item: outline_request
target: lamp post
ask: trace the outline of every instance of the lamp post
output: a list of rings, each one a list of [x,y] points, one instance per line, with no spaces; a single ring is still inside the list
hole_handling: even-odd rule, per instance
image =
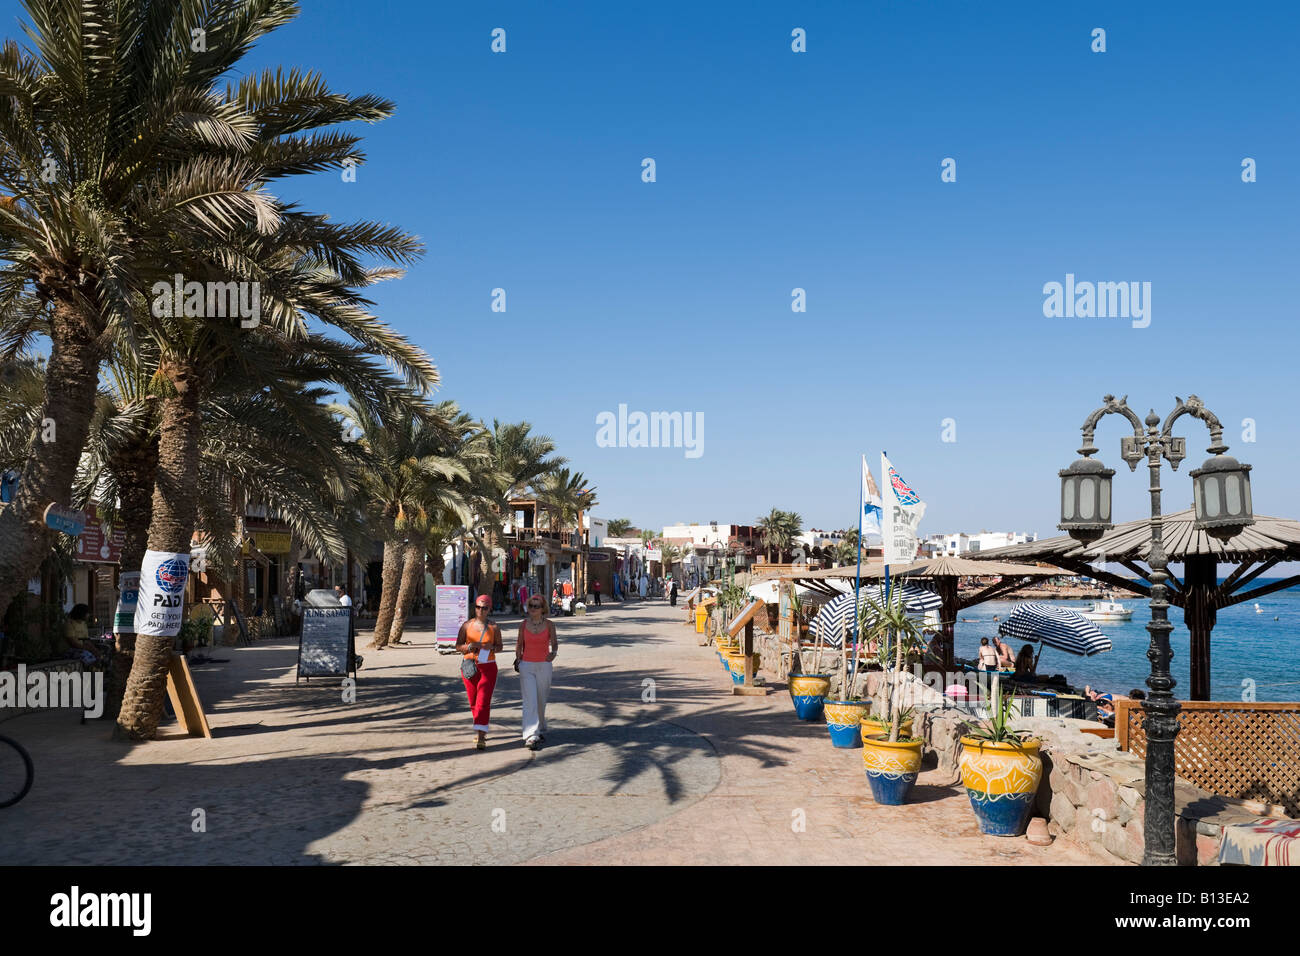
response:
[[[1090,457],[1099,450],[1093,445],[1096,424],[1107,414],[1121,414],[1133,425],[1133,435],[1122,438],[1121,455],[1133,472],[1145,456],[1149,465],[1151,506],[1149,567],[1151,586],[1148,660],[1152,671],[1146,682],[1152,692],[1143,703],[1147,744],[1143,865],[1176,865],[1174,818],[1175,743],[1180,705],[1172,693],[1175,683],[1169,667],[1172,656],[1169,638],[1174,626],[1168,620],[1167,560],[1162,539],[1160,468],[1163,457],[1175,471],[1186,454],[1186,439],[1172,436],[1172,425],[1185,414],[1201,419],[1211,432],[1210,459],[1191,475],[1194,485],[1195,528],[1226,542],[1253,522],[1249,481],[1249,467],[1224,454],[1221,423],[1194,394],[1180,400],[1162,424],[1152,409],[1143,423],[1122,399],[1106,394],[1103,405],[1084,420],[1080,458],[1061,472],[1061,529],[1082,543],[1092,544],[1111,528],[1111,479],[1115,472]]]

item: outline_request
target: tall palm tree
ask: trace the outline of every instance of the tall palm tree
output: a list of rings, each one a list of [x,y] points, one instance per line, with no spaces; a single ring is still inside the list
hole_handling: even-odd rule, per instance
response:
[[[133,338],[140,304],[155,279],[172,273],[185,252],[219,243],[230,228],[271,229],[276,213],[261,187],[257,164],[320,169],[310,144],[259,154],[258,113],[213,89],[256,40],[292,17],[298,8],[291,0],[227,0],[205,4],[120,0],[113,3],[59,3],[25,0],[31,48],[5,42],[0,56],[0,362],[45,335],[51,346],[40,419],[57,429],[52,441],[44,429],[31,434],[15,501],[0,511],[0,603],[7,603],[49,550],[53,538],[40,519],[47,502],[66,502],[92,417],[99,370],[114,330]],[[305,112],[283,97],[282,123],[291,124]],[[342,139],[318,145],[334,157],[349,151]],[[206,30],[206,49],[193,50],[194,30]]]
[[[576,564],[581,572],[574,575],[574,584],[581,594],[585,588],[585,570],[581,568],[582,559],[586,552],[586,545],[582,538],[582,516],[598,503],[595,489],[589,486],[582,472],[570,473],[568,468],[559,468],[534,481],[534,487],[539,501],[547,508],[547,521],[553,530],[563,531],[570,526],[576,530],[579,542]]]
[[[220,156],[210,164],[236,166],[246,190],[259,192],[267,221],[251,224],[231,220],[219,240],[176,257],[180,274],[194,281],[221,282],[234,278],[260,284],[261,323],[249,330],[225,318],[177,313],[177,308],[155,309],[148,333],[160,349],[159,376],[166,391],[159,403],[159,459],[148,548],[156,552],[187,552],[197,518],[196,487],[201,395],[212,386],[213,370],[227,363],[242,365],[250,376],[258,372],[250,357],[278,348],[292,354],[311,334],[309,320],[313,318],[352,339],[351,349],[392,362],[414,391],[427,393],[438,384],[437,372],[425,354],[371,315],[360,289],[399,274],[396,269],[363,267],[360,256],[376,256],[402,265],[414,261],[422,251],[419,242],[397,229],[372,223],[340,224],[282,203],[262,191],[265,182],[305,171],[338,167],[357,157],[354,138],[335,133],[301,134],[349,120],[377,120],[391,114],[392,105],[370,96],[346,97],[329,93],[317,77],[271,72],[245,78],[224,93],[224,101],[252,126],[252,145],[239,155]],[[155,732],[162,705],[161,694],[170,655],[169,637],[140,638],[118,726],[127,737],[148,738]],[[205,165],[191,179],[162,194],[159,203],[179,203],[206,185]]]
[[[404,580],[413,582],[407,586],[407,599],[413,595],[412,586],[423,566],[425,543],[430,532],[441,523],[473,524],[470,469],[456,456],[464,454],[464,445],[472,439],[473,427],[452,403],[446,402],[419,413],[408,407],[385,415],[355,403],[339,410],[349,430],[353,431],[364,460],[354,476],[361,498],[368,503],[373,526],[384,542],[384,553],[380,607],[374,630],[374,648],[385,648],[393,638],[394,624],[401,604],[402,622],[407,606],[399,596]]]
[[[617,518],[619,519],[611,519],[608,523],[608,533],[610,537],[624,537],[633,529],[633,525],[629,519]]]
[[[477,469],[479,493],[482,503],[482,517],[486,525],[481,551],[484,560],[489,559],[504,532],[504,520],[509,508],[510,500],[522,494],[528,486],[566,463],[566,458],[554,455],[555,445],[549,436],[532,434],[529,422],[505,423],[495,420],[483,437],[483,447],[489,457],[489,467]]]
[[[781,533],[784,513],[774,507],[768,514],[757,519],[755,525],[763,537],[767,560],[770,564],[772,560],[772,548]]]

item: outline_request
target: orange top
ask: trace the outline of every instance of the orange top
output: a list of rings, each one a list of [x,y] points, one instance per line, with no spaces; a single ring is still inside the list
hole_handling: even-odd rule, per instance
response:
[[[477,620],[472,620],[466,623],[466,636],[469,641],[485,641],[489,642],[487,649],[488,653],[487,662],[495,662],[495,651],[492,645],[499,631],[497,625],[492,624],[486,638],[482,635],[487,628]],[[479,660],[479,651],[468,650],[463,653],[466,659]]]
[[[535,632],[530,629],[529,623],[526,619],[522,626],[521,636],[523,643],[520,659],[527,662],[544,662],[548,659],[550,651],[550,622],[543,620],[541,632]]]

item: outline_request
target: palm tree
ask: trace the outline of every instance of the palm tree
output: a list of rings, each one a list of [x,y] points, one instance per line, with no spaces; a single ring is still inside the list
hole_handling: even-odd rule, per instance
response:
[[[420,413],[408,407],[382,415],[356,403],[339,409],[365,460],[354,476],[360,498],[367,502],[373,526],[384,542],[381,598],[372,647],[386,647],[400,633],[419,573],[423,570],[426,541],[431,532],[455,519],[456,524],[473,524],[469,469],[456,457],[472,437],[474,429],[452,402],[446,402]],[[405,600],[400,593],[405,585]]]
[[[556,530],[563,531],[571,525],[579,536],[579,559],[586,552],[586,545],[582,537],[582,515],[598,503],[594,487],[590,489],[584,475],[580,472],[571,474],[568,468],[560,468],[542,476],[533,483],[539,501],[547,510],[547,525]],[[582,576],[574,575],[574,588],[585,588],[585,570]]]
[[[663,575],[666,577],[671,576],[673,566],[681,554],[681,551],[675,546],[665,541],[661,547]]]
[[[416,393],[429,393],[438,383],[437,371],[425,355],[370,314],[359,289],[400,274],[392,268],[372,269],[361,265],[359,256],[376,256],[405,265],[422,252],[418,241],[394,228],[371,223],[339,224],[281,203],[260,190],[262,183],[294,173],[336,167],[356,157],[354,138],[331,133],[303,137],[300,133],[355,119],[374,121],[391,113],[392,105],[369,96],[345,97],[329,93],[315,76],[269,72],[244,78],[224,95],[229,108],[252,125],[252,144],[239,155],[218,156],[216,163],[236,166],[246,190],[259,192],[264,221],[251,224],[231,220],[219,240],[178,257],[177,271],[195,281],[221,282],[234,278],[259,284],[262,322],[248,330],[224,318],[175,314],[177,309],[156,309],[148,333],[160,348],[159,377],[166,391],[159,403],[159,459],[148,548],[156,552],[188,552],[197,517],[195,492],[201,395],[212,386],[213,370],[227,363],[242,365],[251,377],[259,371],[249,356],[279,349],[290,355],[312,335],[307,322],[313,317],[353,340],[344,347],[393,363]],[[123,733],[136,739],[152,737],[162,709],[161,689],[170,654],[169,637],[140,639],[119,723]],[[161,203],[184,203],[189,192],[207,187],[203,169],[161,197]]]
[[[767,562],[772,563],[772,549],[782,532],[784,512],[774,508],[765,516],[758,518],[755,523],[755,527],[760,531],[764,540]]]
[[[609,536],[617,538],[626,536],[629,531],[633,530],[633,526],[629,519],[610,519],[607,526]]]
[[[846,532],[844,537],[836,547],[835,560],[837,564],[842,565],[855,564],[859,559],[859,541],[858,532],[856,528]]]
[[[0,362],[15,355],[42,334],[51,341],[40,419],[57,429],[52,441],[44,428],[31,434],[14,503],[0,511],[0,603],[7,603],[48,552],[53,539],[40,517],[48,501],[67,502],[92,415],[100,365],[106,355],[108,330],[124,330],[131,337],[138,305],[154,278],[172,272],[177,252],[221,241],[222,234],[234,225],[269,226],[274,217],[246,158],[257,142],[253,113],[214,93],[214,86],[256,40],[297,13],[292,0],[229,0],[221,5],[120,0],[114,3],[59,4],[26,0],[31,50],[8,41],[0,51],[0,263]],[[265,157],[283,165],[312,163],[312,149]],[[206,51],[194,51],[192,30],[206,29]]]
[[[775,542],[777,546],[779,560],[783,553],[791,548],[795,540],[802,531],[802,518],[798,513],[781,511]]]
[[[489,556],[504,532],[504,519],[509,509],[509,502],[523,493],[528,486],[566,463],[566,458],[552,455],[556,446],[549,436],[531,434],[531,424],[527,422],[507,423],[494,420],[491,429],[484,433],[484,447],[490,459],[490,467],[479,469],[479,496],[482,500],[484,516],[490,523],[482,551],[485,558]]]

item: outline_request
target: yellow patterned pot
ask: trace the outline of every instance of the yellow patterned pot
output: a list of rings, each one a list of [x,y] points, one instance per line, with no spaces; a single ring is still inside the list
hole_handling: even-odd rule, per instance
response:
[[[789,677],[788,684],[798,719],[809,720],[822,720],[824,699],[829,690],[830,674],[796,674]]]
[[[864,716],[861,721],[860,730],[861,741],[865,744],[869,737],[879,735],[889,736],[891,726],[889,722],[882,721],[873,716]],[[900,736],[911,736],[913,724],[911,718],[900,722]]]
[[[887,733],[866,738],[863,744],[864,770],[876,803],[886,805],[903,805],[914,783],[921,765],[923,741],[919,739],[907,741],[901,740],[890,743]]]
[[[727,656],[728,667],[734,684],[744,684],[744,670],[745,658],[743,654],[738,653]],[[760,665],[760,655],[757,651],[750,655],[752,662],[752,674],[757,675]]]
[[[860,746],[859,735],[860,721],[870,705],[869,701],[855,700],[857,701],[824,701],[824,714],[829,734],[833,745],[838,748],[849,748]]]
[[[1032,811],[1042,774],[1042,761],[1039,755],[1040,740],[1032,739],[1019,743],[989,743],[968,736],[962,738],[961,776],[982,833],[1001,836],[1017,836],[1023,833]]]

